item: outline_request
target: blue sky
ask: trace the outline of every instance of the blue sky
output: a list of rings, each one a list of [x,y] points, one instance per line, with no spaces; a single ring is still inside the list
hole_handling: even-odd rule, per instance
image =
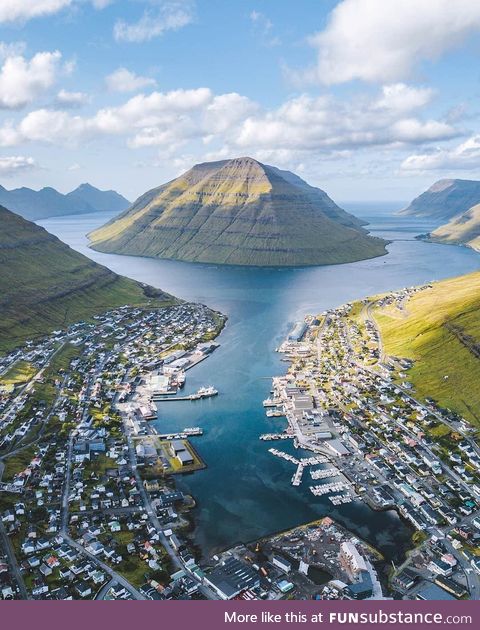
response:
[[[445,177],[480,178],[480,37],[480,4],[474,0],[312,0],[255,0],[0,0],[0,183],[8,188],[24,185],[39,188],[48,184],[66,192],[86,180],[101,188],[115,188],[131,199],[173,177],[200,161],[247,155],[292,170],[340,201],[409,200],[436,180]]]

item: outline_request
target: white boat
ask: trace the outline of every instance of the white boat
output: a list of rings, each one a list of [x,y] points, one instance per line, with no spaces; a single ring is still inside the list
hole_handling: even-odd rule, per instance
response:
[[[214,396],[218,394],[218,390],[217,390],[212,386],[208,386],[210,387],[202,387],[198,390],[197,394],[201,397],[209,397]]]
[[[277,403],[272,399],[270,398],[268,398],[263,401],[263,406],[266,407],[275,407]]]

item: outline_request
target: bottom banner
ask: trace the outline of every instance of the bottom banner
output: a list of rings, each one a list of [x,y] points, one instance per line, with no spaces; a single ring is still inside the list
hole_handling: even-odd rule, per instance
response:
[[[440,602],[396,601],[389,600],[356,602],[352,601],[291,601],[221,602],[210,601],[200,602],[41,602],[5,602],[0,607],[1,628],[23,629],[28,628],[81,630],[103,628],[114,628],[118,630],[137,630],[140,624],[145,627],[171,628],[177,630],[204,628],[211,630],[226,630],[234,627],[281,628],[301,627],[306,629],[321,626],[332,628],[351,628],[358,626],[402,627],[420,629],[435,626],[449,626],[453,628],[465,628],[480,627],[480,607],[477,601]]]

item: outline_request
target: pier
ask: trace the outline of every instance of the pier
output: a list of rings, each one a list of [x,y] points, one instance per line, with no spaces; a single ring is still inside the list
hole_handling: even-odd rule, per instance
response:
[[[199,427],[195,427],[193,428],[184,428],[181,432],[175,433],[171,433],[157,434],[160,439],[172,440],[173,439],[187,439],[194,436],[203,436],[203,429]]]
[[[178,397],[178,396],[171,397],[165,398],[154,395],[153,398],[156,402],[162,402],[171,401],[169,402],[178,401],[192,401],[207,398],[213,397],[218,395],[218,391],[212,387],[207,388],[201,388],[195,393],[190,395]]]
[[[292,478],[291,482],[293,486],[299,486],[301,483],[303,475],[304,468],[304,464],[300,462],[294,475]]]
[[[321,496],[349,489],[350,485],[346,482],[341,481],[341,482],[322,484],[310,487],[311,492],[316,496]]]
[[[286,460],[297,465],[297,467],[300,463],[300,461],[291,455],[288,454],[282,451],[280,451],[274,448],[269,448],[269,452],[276,456]]]
[[[311,476],[312,480],[316,480],[329,478],[338,476],[342,473],[336,468],[329,468],[321,470],[314,470],[310,471]]]
[[[282,440],[289,439],[293,439],[294,436],[290,434],[285,433],[281,433],[279,434],[263,434],[258,438],[261,440],[265,441]]]

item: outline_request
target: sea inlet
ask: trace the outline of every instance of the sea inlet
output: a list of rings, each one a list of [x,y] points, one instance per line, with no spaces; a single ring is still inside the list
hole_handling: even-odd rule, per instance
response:
[[[42,221],[43,226],[74,248],[118,273],[161,288],[183,299],[202,302],[225,313],[230,318],[218,341],[222,344],[212,356],[188,373],[185,394],[193,393],[201,386],[213,385],[221,394],[214,398],[161,406],[156,427],[161,434],[190,426],[202,426],[205,431],[203,437],[193,438],[194,445],[207,465],[206,469],[178,479],[180,487],[196,498],[194,540],[206,557],[239,541],[245,542],[328,515],[380,549],[388,560],[398,561],[408,545],[412,532],[393,511],[375,512],[362,503],[353,503],[336,508],[324,497],[313,497],[306,483],[297,488],[291,486],[292,465],[268,453],[269,443],[259,441],[258,435],[284,429],[283,418],[266,418],[261,402],[269,395],[272,376],[285,372],[285,365],[275,351],[295,322],[307,314],[316,314],[356,298],[470,272],[480,268],[480,256],[470,249],[416,241],[414,235],[428,231],[431,226],[410,217],[398,217],[379,210],[362,215],[369,221],[371,233],[391,240],[387,256],[349,264],[323,267],[268,269],[214,266],[104,254],[89,249],[86,234],[110,218],[107,214],[54,218]],[[283,441],[282,450],[293,449],[292,441]]]

